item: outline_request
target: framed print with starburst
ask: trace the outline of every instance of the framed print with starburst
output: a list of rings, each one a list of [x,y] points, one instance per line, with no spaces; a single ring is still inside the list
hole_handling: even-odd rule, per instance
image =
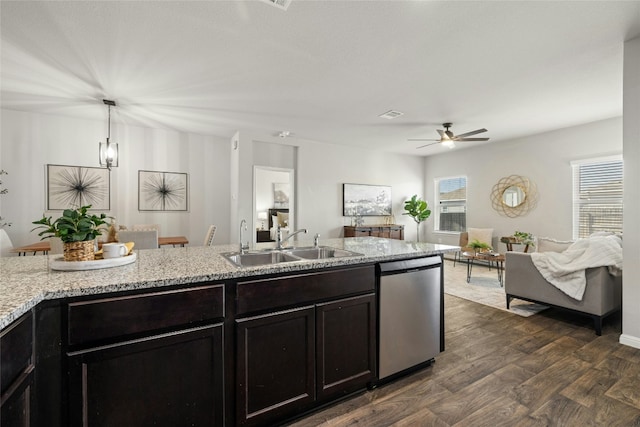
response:
[[[138,191],[139,189],[138,202],[138,207],[139,211],[188,211],[188,173],[164,172],[139,170]]]
[[[47,210],[61,210],[91,205],[92,210],[105,211],[110,210],[110,171],[106,168],[71,166],[47,164]]]

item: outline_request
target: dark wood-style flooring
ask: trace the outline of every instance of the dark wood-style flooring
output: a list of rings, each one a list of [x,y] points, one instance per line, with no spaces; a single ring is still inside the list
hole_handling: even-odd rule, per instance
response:
[[[435,364],[390,384],[360,394],[292,423],[290,427],[313,426],[538,426],[640,426],[640,350],[618,344],[622,320],[618,314],[606,319],[602,336],[596,336],[590,319],[551,309],[527,318],[451,296],[445,295],[446,351],[437,357]]]

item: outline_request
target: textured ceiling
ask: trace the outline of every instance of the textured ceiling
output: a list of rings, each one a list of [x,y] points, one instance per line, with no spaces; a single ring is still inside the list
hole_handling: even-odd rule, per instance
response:
[[[0,101],[3,108],[96,119],[107,119],[103,98],[115,100],[119,105],[112,112],[112,122],[171,129],[230,138],[237,129],[268,137],[288,129],[296,138],[427,156],[447,149],[438,145],[418,150],[410,138],[435,138],[442,122],[453,122],[454,134],[485,127],[491,143],[621,115],[623,42],[640,35],[640,1],[538,2],[508,1],[293,1],[286,12],[260,1],[123,1],[1,1],[0,6],[2,48]],[[393,108],[405,114],[391,121],[377,116]]]

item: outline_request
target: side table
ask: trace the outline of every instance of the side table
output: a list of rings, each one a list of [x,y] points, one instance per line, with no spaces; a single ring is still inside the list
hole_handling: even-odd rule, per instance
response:
[[[520,245],[525,244],[525,247],[523,251],[525,253],[527,253],[529,248],[529,244],[526,244],[519,240],[513,237],[503,237],[499,240],[506,245],[507,249],[507,251],[513,251],[513,245]]]
[[[268,230],[263,230],[257,229],[256,232],[256,242],[260,243],[261,242],[271,242],[270,231]]]

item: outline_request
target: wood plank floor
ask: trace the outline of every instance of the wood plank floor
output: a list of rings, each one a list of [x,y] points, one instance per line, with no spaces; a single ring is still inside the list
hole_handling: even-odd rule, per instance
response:
[[[437,357],[434,365],[384,386],[357,395],[288,425],[292,427],[313,426],[605,426],[640,426],[640,350],[618,344],[622,320],[618,314],[605,320],[602,337],[596,336],[590,319],[552,309],[526,318],[445,294],[445,309],[446,351]]]

